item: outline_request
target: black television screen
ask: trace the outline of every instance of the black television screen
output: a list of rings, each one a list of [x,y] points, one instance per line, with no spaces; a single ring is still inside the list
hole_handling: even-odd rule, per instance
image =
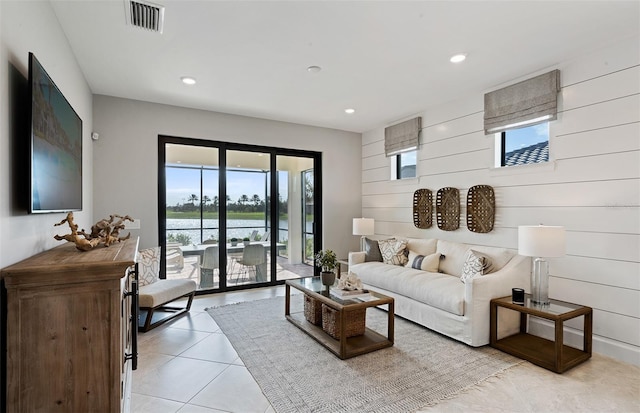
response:
[[[82,121],[33,54],[29,53],[29,82],[31,102],[30,113],[31,144],[30,149],[31,196],[29,212],[36,213],[78,211],[82,209]]]

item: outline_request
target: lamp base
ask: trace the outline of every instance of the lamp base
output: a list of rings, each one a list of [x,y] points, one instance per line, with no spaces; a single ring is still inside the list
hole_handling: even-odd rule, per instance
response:
[[[548,292],[549,286],[549,281],[548,262],[542,258],[534,258],[531,277],[531,303],[539,305],[549,305],[550,303]]]

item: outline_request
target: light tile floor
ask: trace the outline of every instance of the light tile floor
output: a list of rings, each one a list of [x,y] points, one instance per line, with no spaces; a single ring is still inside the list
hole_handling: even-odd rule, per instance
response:
[[[218,412],[261,413],[274,411],[231,345],[210,316],[205,312],[205,308],[284,295],[283,286],[195,297],[190,314],[139,336],[139,365],[133,376],[132,412],[137,413],[207,413]],[[561,375],[553,373],[526,362],[485,381],[455,397],[423,410],[432,412],[640,412],[640,368],[595,353],[592,359]]]

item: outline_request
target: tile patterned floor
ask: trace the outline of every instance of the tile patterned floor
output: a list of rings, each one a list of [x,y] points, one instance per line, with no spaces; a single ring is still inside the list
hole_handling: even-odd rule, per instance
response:
[[[275,412],[229,342],[213,320],[204,310],[209,307],[284,295],[284,286],[196,297],[189,314],[173,322],[139,335],[139,367],[133,374],[132,413],[209,413],[218,412],[260,413]],[[595,412],[640,412],[640,368],[595,354],[591,360],[561,375],[550,372],[529,363],[524,363],[465,391],[456,397],[424,410],[424,412]]]

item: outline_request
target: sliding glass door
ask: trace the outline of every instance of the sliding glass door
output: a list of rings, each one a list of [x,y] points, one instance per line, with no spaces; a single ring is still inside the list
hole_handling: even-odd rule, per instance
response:
[[[200,290],[212,291],[245,288],[279,283],[286,279],[313,275],[312,258],[314,247],[321,242],[318,231],[322,226],[313,218],[320,216],[319,188],[321,184],[316,173],[320,166],[320,153],[159,136],[159,239],[163,247],[161,276],[167,278],[188,278],[196,281]]]
[[[230,150],[226,153],[226,190],[227,194],[226,213],[226,231],[228,264],[227,269],[227,285],[234,286],[270,282],[271,278],[271,229],[268,204],[271,197],[270,153]]]

